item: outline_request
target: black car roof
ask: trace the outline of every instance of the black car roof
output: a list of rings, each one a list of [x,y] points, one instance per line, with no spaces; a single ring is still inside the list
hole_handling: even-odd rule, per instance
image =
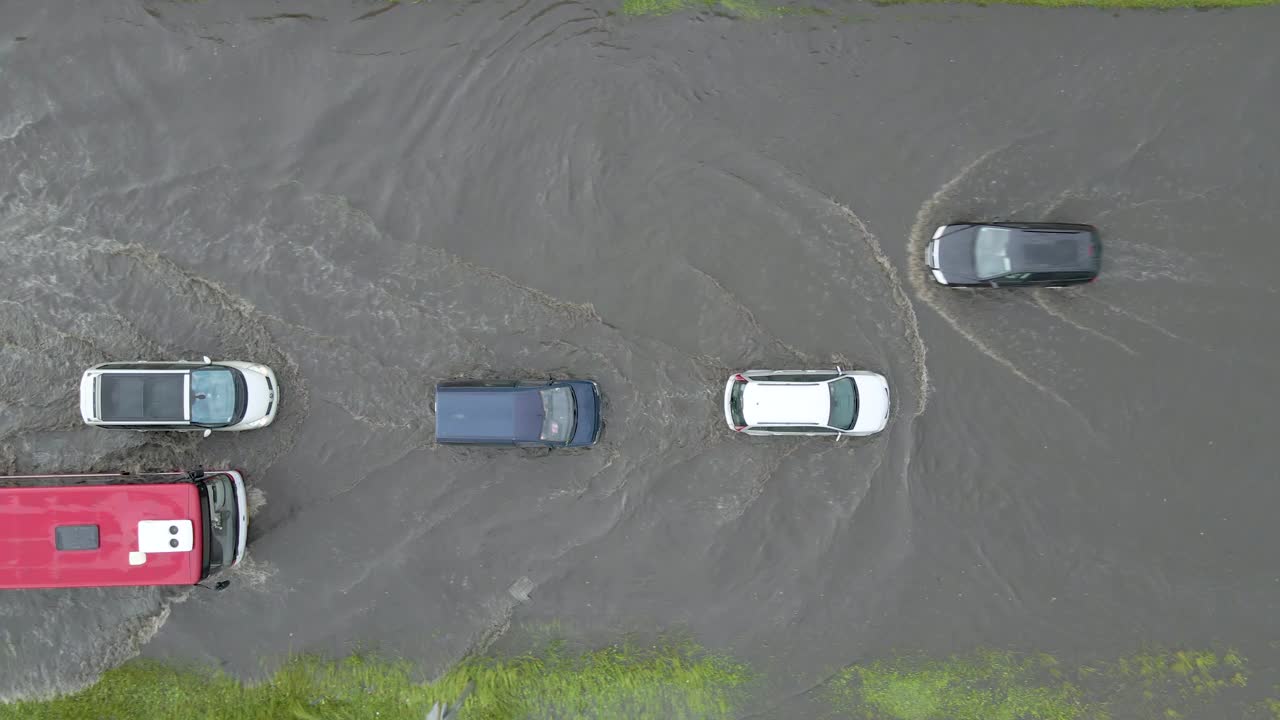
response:
[[[1097,230],[1091,226],[1080,224],[1046,223],[962,222],[948,224],[948,230],[941,238],[939,257],[942,272],[953,281],[972,282],[979,278],[974,265],[974,245],[981,230],[985,228],[998,228],[1012,232],[1009,273],[1034,272],[1096,272],[1096,258],[1081,255],[1080,238],[1097,239]]]
[[[1013,272],[1062,271],[1083,271],[1089,269],[1090,264],[1086,256],[1082,256],[1081,240],[1093,236],[1088,228],[1064,228],[1055,226],[1028,228],[1018,227],[1008,228],[1015,232],[1016,244],[1011,243],[1009,253]]]

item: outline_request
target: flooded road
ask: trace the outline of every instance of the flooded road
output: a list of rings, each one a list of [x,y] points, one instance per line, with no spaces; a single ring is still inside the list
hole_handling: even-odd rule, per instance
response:
[[[944,653],[985,645],[1085,656],[1151,644],[1228,643],[1272,665],[1280,594],[1275,375],[1280,160],[1278,11],[1138,14],[1008,8],[839,6],[844,16],[743,21],[712,15],[624,18],[612,4],[524,1],[467,4],[306,3],[304,16],[279,4],[100,3],[66,8],[9,5],[0,11],[0,464],[8,472],[233,465],[255,486],[250,554],[231,591],[129,589],[9,592],[0,596],[0,696],[73,688],[134,653],[212,662],[250,677],[291,651],[374,648],[440,669],[468,652],[550,624],[582,638],[675,629],[774,671],[781,697],[799,696],[842,665],[904,649]],[[200,357],[266,362],[280,375],[284,404],[273,427],[228,438],[146,435],[82,427],[75,382],[85,367],[111,359]],[[439,378],[593,377],[604,391],[606,427],[600,447],[574,452],[467,450],[433,445],[432,386]],[[923,243],[940,222],[989,218],[1094,222],[1106,244],[1102,280],[1082,289],[977,293],[939,288],[921,272]],[[742,438],[725,429],[719,402],[724,379],[738,368],[867,367],[889,376],[896,398],[888,432],[852,442]]]

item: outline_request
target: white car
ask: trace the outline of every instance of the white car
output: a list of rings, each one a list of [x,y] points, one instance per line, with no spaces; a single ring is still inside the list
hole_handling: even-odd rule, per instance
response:
[[[279,388],[273,371],[265,365],[236,361],[213,361],[206,357],[201,361],[143,362],[111,362],[98,365],[84,372],[80,385],[80,402],[82,418],[86,424],[141,431],[202,431],[206,437],[214,431],[239,431],[266,427],[274,420],[279,406]]]
[[[724,395],[725,420],[733,430],[751,435],[804,435],[863,436],[877,434],[886,427],[891,407],[888,383],[882,375],[868,371],[843,371],[837,370],[748,370],[733,375],[726,384]]]

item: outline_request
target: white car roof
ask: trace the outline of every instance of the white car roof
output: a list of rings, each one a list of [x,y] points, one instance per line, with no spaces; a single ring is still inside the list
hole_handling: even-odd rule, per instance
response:
[[[742,402],[743,417],[749,425],[791,424],[826,425],[830,414],[830,392],[826,383],[774,383],[757,381],[748,383],[743,389]]]

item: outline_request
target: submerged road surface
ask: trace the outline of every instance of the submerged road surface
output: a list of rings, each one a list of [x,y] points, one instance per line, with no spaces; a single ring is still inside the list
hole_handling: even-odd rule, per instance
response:
[[[439,668],[512,632],[553,622],[584,638],[673,628],[770,669],[798,694],[841,665],[899,650],[962,651],[981,645],[1088,655],[1158,644],[1225,642],[1272,663],[1280,596],[1275,373],[1280,164],[1278,11],[1128,13],[936,6],[838,8],[855,16],[742,21],[707,14],[627,19],[610,3],[499,0],[477,4],[237,3],[6,4],[0,15],[0,464],[6,472],[231,465],[255,486],[250,555],[230,591],[132,589],[4,592],[0,597],[0,696],[69,689],[136,652],[210,662],[253,676],[291,651],[375,648]],[[281,416],[270,429],[207,439],[86,429],[77,418],[76,377],[104,360],[205,355],[270,363],[284,386]],[[594,377],[606,397],[602,445],[582,452],[467,450],[433,445],[432,383],[446,377]],[[939,222],[991,218],[1095,222],[1105,235],[1103,279],[1082,289],[980,293],[939,289],[922,273],[922,245]],[[853,442],[745,438],[724,427],[719,396],[728,373],[748,367],[839,366],[884,372],[896,393],[888,432]]]

